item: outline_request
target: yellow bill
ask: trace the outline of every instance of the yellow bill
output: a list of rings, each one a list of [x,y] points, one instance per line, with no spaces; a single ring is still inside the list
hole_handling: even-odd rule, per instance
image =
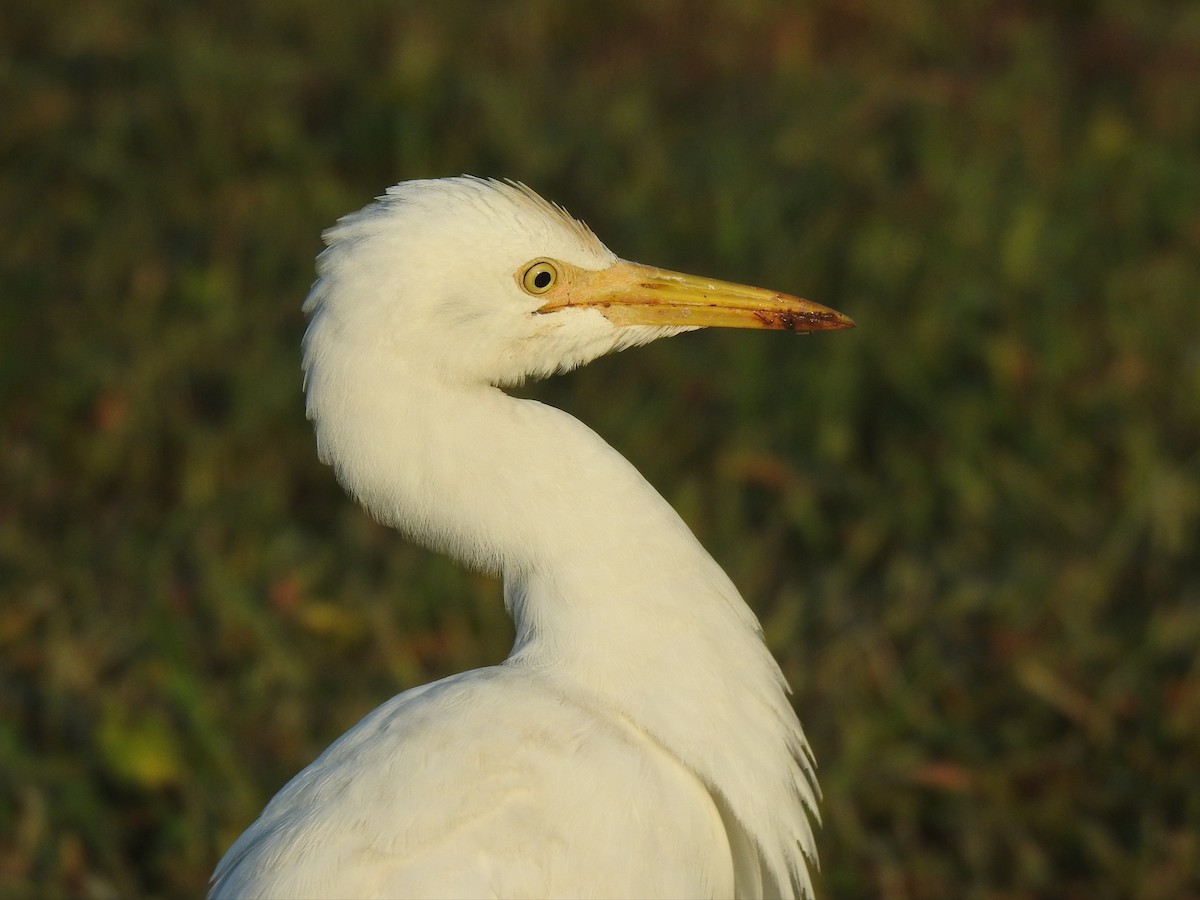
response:
[[[516,273],[517,280],[529,294],[544,295],[547,301],[536,311],[546,314],[569,307],[595,308],[616,325],[632,325],[749,328],[805,332],[854,328],[853,320],[832,309],[798,297],[775,291],[674,272],[624,261],[600,271],[585,270],[557,260],[542,259],[529,263]]]

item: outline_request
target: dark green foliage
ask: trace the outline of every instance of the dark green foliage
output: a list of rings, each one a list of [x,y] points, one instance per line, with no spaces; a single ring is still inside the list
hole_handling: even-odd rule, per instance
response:
[[[0,26],[0,896],[196,896],[217,857],[280,785],[369,709],[404,687],[504,657],[511,635],[495,583],[418,549],[365,518],[317,461],[299,390],[300,303],[312,278],[320,230],[399,179],[466,173],[520,178],[587,219],[621,256],[802,293],[856,317],[858,331],[809,337],[738,333],[688,335],[526,390],[579,414],[632,459],[681,511],[759,611],[816,748],[824,792],[822,896],[1160,898],[1200,894],[1200,12],[1188,3],[683,2],[567,3],[55,3],[9,0]]]

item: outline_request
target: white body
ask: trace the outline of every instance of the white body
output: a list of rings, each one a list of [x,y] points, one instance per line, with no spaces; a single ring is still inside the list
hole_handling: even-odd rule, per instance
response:
[[[495,386],[586,362],[603,353],[682,329],[615,327],[594,310],[572,309],[537,317],[510,273],[533,256],[560,258],[597,271],[617,261],[585,228],[520,188],[472,179],[408,183],[334,229],[307,308],[314,315],[305,344],[308,401],[322,457],[333,464],[342,483],[375,515],[427,545],[502,575],[518,638],[508,661],[402,693],[369,715],[282,789],[225,856],[214,875],[214,897],[575,897],[790,896],[812,894],[805,857],[814,858],[815,783],[807,744],[752,612],[677,515],[626,461],[577,420],[548,406],[511,397]]]

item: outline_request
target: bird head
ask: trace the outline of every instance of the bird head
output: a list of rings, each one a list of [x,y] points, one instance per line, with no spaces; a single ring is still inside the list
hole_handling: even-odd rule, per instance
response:
[[[346,216],[324,234],[328,247],[318,259],[319,276],[304,307],[312,319],[305,341],[306,371],[331,352],[380,351],[452,382],[484,382],[503,386],[573,368],[608,353],[699,327],[748,327],[810,331],[851,327],[853,322],[833,310],[790,295],[662,270],[620,260],[583,224],[521,184],[465,177],[403,182],[357,213]]]

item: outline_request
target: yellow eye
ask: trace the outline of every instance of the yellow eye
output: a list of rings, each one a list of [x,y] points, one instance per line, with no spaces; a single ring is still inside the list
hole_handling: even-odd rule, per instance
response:
[[[543,294],[557,283],[559,276],[558,272],[554,265],[547,260],[538,260],[528,266],[522,275],[521,282],[523,289],[531,294]]]

